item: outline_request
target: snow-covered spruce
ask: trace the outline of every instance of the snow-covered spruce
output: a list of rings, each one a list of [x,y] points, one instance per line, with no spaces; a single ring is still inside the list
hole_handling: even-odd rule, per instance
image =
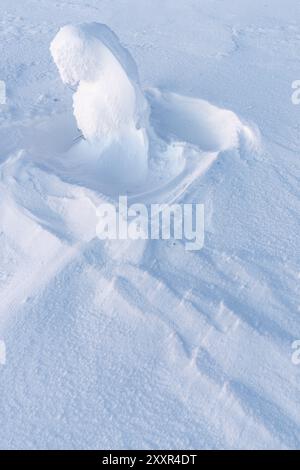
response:
[[[147,103],[141,91],[136,64],[130,54],[120,43],[116,35],[105,25],[98,23],[89,23],[78,25],[69,25],[62,27],[52,42],[50,48],[52,56],[58,68],[62,81],[66,84],[78,87],[73,97],[74,114],[79,128],[87,141],[80,143],[80,154],[99,159],[99,165],[112,181],[123,182],[141,182],[145,177],[147,172],[148,152],[148,139],[146,130],[148,118],[148,110]]]

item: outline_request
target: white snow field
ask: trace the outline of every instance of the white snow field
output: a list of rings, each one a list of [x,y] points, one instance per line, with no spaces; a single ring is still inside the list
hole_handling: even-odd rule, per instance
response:
[[[0,0],[0,79],[6,83],[7,101],[0,105],[0,338],[2,354],[0,364],[0,449],[300,449],[300,366],[292,360],[294,340],[300,340],[300,190],[300,107],[292,104],[292,82],[300,78],[300,4],[298,0],[14,0]],[[95,234],[98,204],[113,200],[126,193],[130,202],[199,203],[205,204],[205,242],[202,251],[187,251],[182,240],[145,240],[101,241]]]

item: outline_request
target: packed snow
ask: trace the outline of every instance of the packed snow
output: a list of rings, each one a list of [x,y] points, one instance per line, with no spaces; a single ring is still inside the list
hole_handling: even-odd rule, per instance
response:
[[[151,0],[67,0],[56,2],[45,0],[0,1],[1,80],[5,81],[6,97],[0,106],[0,449],[300,449],[300,367],[295,359],[300,338],[299,269],[299,177],[299,108],[292,103],[292,83],[299,78],[300,6],[298,0],[201,0]],[[182,240],[100,240],[96,233],[97,209],[101,203],[113,203],[125,193],[130,203],[202,203],[205,208],[205,242],[201,251],[187,251]]]

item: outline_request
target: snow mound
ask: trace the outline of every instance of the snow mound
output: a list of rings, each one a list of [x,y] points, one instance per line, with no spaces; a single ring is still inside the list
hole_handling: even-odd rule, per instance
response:
[[[80,151],[83,155],[96,153],[96,157],[102,161],[101,172],[105,171],[114,181],[138,181],[143,180],[147,171],[148,149],[148,140],[145,126],[147,122],[147,103],[140,89],[137,69],[134,61],[130,55],[121,45],[117,37],[107,26],[97,23],[76,25],[69,25],[62,27],[50,45],[50,50],[63,82],[73,86],[78,86],[73,98],[74,115],[78,126],[87,142],[81,144]]]

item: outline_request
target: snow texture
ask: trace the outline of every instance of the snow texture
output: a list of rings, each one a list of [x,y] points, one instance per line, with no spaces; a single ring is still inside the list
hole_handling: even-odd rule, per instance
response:
[[[0,105],[0,341],[6,357],[0,361],[0,449],[198,449],[300,449],[300,368],[292,360],[294,342],[300,339],[299,305],[300,219],[299,108],[291,103],[292,82],[299,78],[300,3],[296,0],[202,0],[151,0],[59,0],[0,0],[1,80],[6,81],[6,102]],[[100,241],[95,235],[96,209],[101,202],[114,202],[126,192],[129,203],[205,203],[205,245],[201,251],[188,252],[179,240]]]

